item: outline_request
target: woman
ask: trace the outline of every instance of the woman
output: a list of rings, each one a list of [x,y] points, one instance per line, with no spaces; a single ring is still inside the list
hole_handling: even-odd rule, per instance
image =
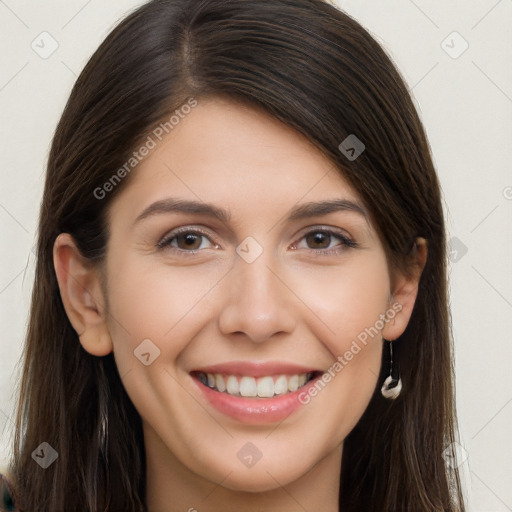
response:
[[[356,21],[321,0],[166,0],[148,2],[123,21],[97,50],[76,83],[52,142],[40,218],[36,273],[10,476],[19,510],[202,511],[282,510],[464,512],[458,470],[445,462],[445,455],[457,438],[447,289],[445,232],[440,189],[423,128],[403,80],[382,48]]]

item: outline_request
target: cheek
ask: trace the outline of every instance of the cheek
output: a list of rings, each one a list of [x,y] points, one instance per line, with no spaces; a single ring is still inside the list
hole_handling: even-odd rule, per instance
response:
[[[335,357],[350,349],[352,341],[358,339],[364,341],[366,332],[368,342],[372,338],[380,339],[380,334],[375,333],[382,330],[380,316],[387,311],[390,284],[386,261],[382,254],[369,252],[365,254],[361,253],[343,265],[320,268],[309,276],[297,276],[296,294],[303,299],[308,307],[314,314],[311,324],[317,326],[317,336]]]
[[[205,298],[218,280],[215,273],[200,269],[200,266],[177,269],[149,257],[132,256],[128,255],[121,257],[119,251],[111,254],[109,273],[109,329],[113,340],[115,361],[124,386],[130,398],[143,418],[155,422],[162,415],[162,411],[186,410],[186,404],[180,402],[180,393],[168,393],[175,385],[176,376],[172,368],[201,326],[205,312]],[[180,434],[185,437],[186,432]]]
[[[112,254],[109,272],[109,301],[110,309],[109,326],[118,363],[128,366],[132,361],[133,353],[144,340],[149,339],[158,349],[165,360],[173,361],[186,346],[201,324],[209,305],[208,296],[222,277],[222,269],[204,265],[174,268],[155,258],[149,257],[126,256],[122,258]]]
[[[387,311],[390,286],[387,264],[384,255],[369,252],[338,267],[326,267],[323,273],[315,272],[314,279],[303,277],[297,280],[299,287],[296,294],[302,297],[307,297],[307,305],[314,314],[309,324],[314,330],[315,336],[329,352],[331,362],[325,384],[320,383],[317,390],[320,398],[304,396],[305,401],[313,400],[320,411],[331,407],[335,418],[334,428],[338,434],[346,435],[353,427],[365,410],[376,386],[381,364],[382,350],[382,337],[381,332],[383,325],[381,317]]]

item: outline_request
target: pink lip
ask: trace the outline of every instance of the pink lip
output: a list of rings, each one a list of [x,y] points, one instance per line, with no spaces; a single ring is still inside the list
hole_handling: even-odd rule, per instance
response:
[[[273,398],[250,398],[234,396],[221,392],[216,391],[205,385],[197,378],[197,374],[191,374],[193,381],[198,387],[201,393],[214,408],[223,414],[242,423],[259,425],[277,423],[284,420],[293,413],[297,411],[303,404],[299,399],[299,394],[308,393],[308,388],[314,385],[321,375],[313,379],[296,391],[283,395],[279,395]],[[307,373],[302,371],[298,373]]]
[[[235,361],[213,365],[205,367],[195,368],[193,372],[199,372],[215,374],[249,376],[256,378],[266,376],[289,375],[311,373],[324,370],[289,363],[279,362],[269,362],[261,363],[251,362]]]

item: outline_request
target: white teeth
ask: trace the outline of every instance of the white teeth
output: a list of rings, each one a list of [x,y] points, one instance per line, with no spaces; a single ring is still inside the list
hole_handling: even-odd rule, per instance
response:
[[[249,376],[238,377],[234,375],[210,374],[203,374],[200,380],[204,383],[207,382],[207,386],[220,392],[225,392],[234,396],[253,397],[270,398],[276,395],[281,395],[295,391],[306,384],[313,375],[310,373],[297,375],[280,375],[274,380],[272,376],[267,376],[256,379]]]
[[[275,381],[274,386],[274,391],[276,395],[284,394],[288,392],[288,382],[286,376],[282,375]]]
[[[226,388],[228,393],[232,395],[237,395],[239,392],[239,386],[238,381],[235,376],[229,376],[227,380],[227,383]]]
[[[260,397],[274,397],[274,382],[272,377],[263,377],[258,380],[257,385],[257,395]]]
[[[215,377],[215,385],[218,391],[222,392],[226,391],[226,386],[223,378],[222,375],[218,374],[216,374]]]
[[[240,381],[240,387],[239,391],[241,396],[248,397],[253,397],[257,396],[257,387],[255,379],[253,377],[243,376]]]
[[[290,377],[288,381],[288,390],[292,392],[297,390],[299,386],[299,377],[298,375],[294,375]]]

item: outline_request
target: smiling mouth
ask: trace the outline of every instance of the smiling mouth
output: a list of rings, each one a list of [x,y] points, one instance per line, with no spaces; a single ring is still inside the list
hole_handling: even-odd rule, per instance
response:
[[[271,398],[288,394],[296,391],[321,374],[321,372],[311,372],[298,374],[286,375],[265,376],[257,378],[250,376],[231,375],[216,373],[209,373],[197,371],[191,374],[196,378],[204,385],[215,391],[237,397],[256,398]]]

